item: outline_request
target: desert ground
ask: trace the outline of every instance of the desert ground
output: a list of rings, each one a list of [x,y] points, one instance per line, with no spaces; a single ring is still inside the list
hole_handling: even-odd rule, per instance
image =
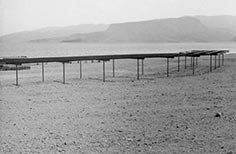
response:
[[[41,65],[32,65],[30,70],[19,70],[19,86],[15,86],[15,71],[0,71],[0,153],[5,154],[53,154],[57,153],[74,154],[159,154],[236,154],[236,54],[228,54],[223,65],[209,73],[209,57],[200,58],[194,76],[188,60],[188,67],[185,71],[181,58],[181,71],[177,72],[177,59],[170,60],[170,77],[166,78],[166,59],[148,59],[144,61],[144,75],[140,76],[140,80],[136,80],[136,60],[121,60],[116,62],[116,78],[112,77],[111,61],[106,63],[106,82],[102,83],[102,63],[83,63],[83,78],[79,79],[79,65],[74,63],[66,65],[66,85],[62,84],[62,65],[58,63],[45,65],[45,82],[41,83]]]

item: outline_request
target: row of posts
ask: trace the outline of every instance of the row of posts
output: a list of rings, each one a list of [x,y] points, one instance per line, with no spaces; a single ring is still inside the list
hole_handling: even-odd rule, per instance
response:
[[[143,76],[144,74],[144,59],[138,59],[137,60],[137,80],[141,79],[140,78],[140,70],[139,61],[141,60],[141,72]],[[191,56],[190,58],[191,62],[192,63],[190,63],[193,70],[193,76],[195,72],[195,64],[198,65],[198,57]],[[222,65],[224,65],[224,54],[219,54],[218,55],[218,67],[220,67],[220,56],[222,55]],[[105,61],[107,60],[102,60],[103,66],[103,82],[105,82]],[[65,84],[65,63],[67,62],[62,62],[63,66],[63,84]],[[115,61],[116,60],[112,59],[112,63],[113,77],[115,77]],[[18,85],[18,66],[16,63],[16,85]],[[167,77],[169,77],[169,59],[171,58],[167,58]],[[79,61],[80,67],[80,80],[82,77],[82,61]],[[42,63],[42,82],[44,82],[44,63]],[[213,55],[210,55],[210,72],[212,72],[212,57]],[[216,70],[217,66],[217,55],[214,55],[215,57],[215,61],[214,59],[215,65],[214,67]],[[178,73],[180,70],[180,56],[178,56]],[[185,65],[185,69],[187,69],[187,56],[185,56],[185,61],[184,59]]]
[[[190,58],[191,62],[190,62],[193,72],[193,76],[195,72],[195,65],[198,65],[198,57],[196,56],[191,56]],[[222,66],[221,65],[221,63],[223,67],[224,63],[224,54],[218,54],[218,67]],[[214,59],[215,64],[214,69],[218,68],[217,67],[217,54],[213,55],[210,55],[210,72],[212,72],[212,56],[216,57],[215,58],[215,61]],[[169,58],[167,58],[167,78],[169,75]],[[178,73],[180,70],[180,56],[178,56]],[[187,56],[185,56],[185,69],[187,69]],[[222,59],[221,57],[222,55]]]

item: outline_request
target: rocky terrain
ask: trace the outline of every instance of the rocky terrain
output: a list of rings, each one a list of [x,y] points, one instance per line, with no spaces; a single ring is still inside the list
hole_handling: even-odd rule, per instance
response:
[[[101,73],[99,64],[84,64],[84,79],[78,79],[79,75],[75,64],[67,65],[67,85],[61,84],[61,68],[51,68],[50,64],[44,69],[47,71],[45,84],[40,82],[40,66],[32,66],[31,70],[20,72],[20,87],[12,85],[14,81],[14,72],[1,72],[0,85],[0,153],[8,154],[17,153],[47,153],[52,154],[59,153],[72,154],[76,153],[93,154],[121,154],[125,153],[130,154],[200,154],[236,154],[236,59],[229,55],[225,61],[225,65],[209,73],[209,59],[200,59],[195,76],[192,76],[190,67],[185,70],[181,66],[181,72],[176,72],[176,60],[171,60],[171,73],[168,79],[165,74],[165,60],[145,60],[145,74],[139,81],[135,80],[135,65],[136,61],[128,63],[123,62],[117,63],[116,78],[112,78],[109,63],[107,65],[107,82],[103,83],[100,78]]]

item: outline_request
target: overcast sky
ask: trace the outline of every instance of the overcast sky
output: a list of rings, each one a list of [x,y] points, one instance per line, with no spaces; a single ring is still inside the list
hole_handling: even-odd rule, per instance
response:
[[[176,17],[188,15],[236,15],[236,0],[0,0],[0,35],[1,35],[18,31],[29,30],[50,26],[61,26],[74,25],[88,23],[111,23],[132,21],[136,21],[160,18]]]

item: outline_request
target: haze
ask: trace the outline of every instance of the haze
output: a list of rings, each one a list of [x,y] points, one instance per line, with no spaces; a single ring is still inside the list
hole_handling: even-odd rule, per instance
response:
[[[91,24],[105,23],[107,24],[120,22],[137,21],[161,18],[176,17],[188,15],[236,15],[236,0],[0,0],[0,35],[3,35],[19,31],[31,30],[51,26],[62,26],[84,24],[92,23]]]

